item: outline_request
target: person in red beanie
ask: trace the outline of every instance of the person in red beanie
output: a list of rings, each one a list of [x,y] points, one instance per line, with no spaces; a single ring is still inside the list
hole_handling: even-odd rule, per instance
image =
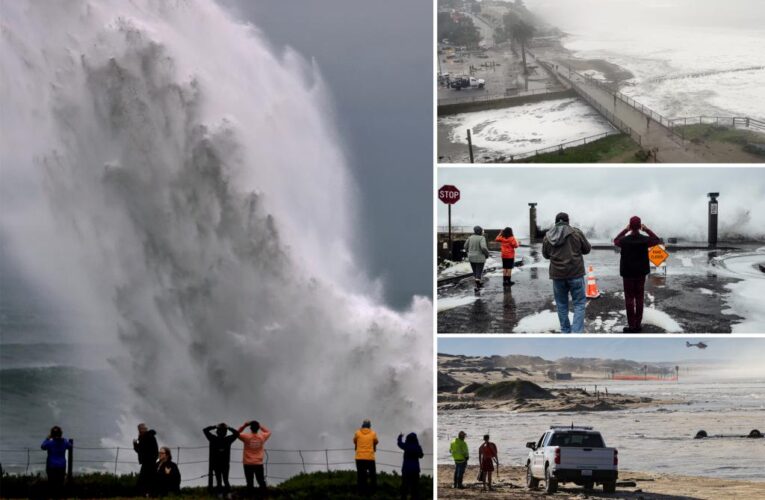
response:
[[[633,216],[626,227],[614,238],[614,245],[621,248],[620,273],[623,279],[628,326],[623,329],[623,333],[640,333],[642,329],[642,319],[644,303],[644,289],[646,276],[650,271],[648,255],[648,249],[660,243],[660,238],[641,222],[639,216]],[[647,236],[640,233],[641,229]]]

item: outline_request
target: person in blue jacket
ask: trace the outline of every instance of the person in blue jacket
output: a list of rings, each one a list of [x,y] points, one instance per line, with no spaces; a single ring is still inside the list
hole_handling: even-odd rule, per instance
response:
[[[417,435],[412,432],[407,435],[405,441],[402,439],[404,434],[399,434],[397,442],[399,448],[404,450],[402,469],[401,499],[404,500],[408,497],[415,499],[419,499],[419,481],[420,469],[419,460],[424,457],[423,451],[418,441]]]
[[[52,496],[58,496],[65,480],[66,472],[66,451],[72,449],[72,444],[71,440],[64,439],[62,429],[58,426],[53,426],[48,436],[41,444],[41,449],[47,450],[46,471],[50,492]]]

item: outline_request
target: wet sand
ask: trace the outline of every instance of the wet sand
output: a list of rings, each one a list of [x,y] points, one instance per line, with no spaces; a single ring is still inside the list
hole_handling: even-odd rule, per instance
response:
[[[723,499],[744,498],[748,499],[763,498],[764,482],[730,480],[705,477],[686,476],[628,471],[620,471],[616,494],[604,494],[601,487],[597,487],[591,492],[585,492],[582,487],[569,483],[559,487],[558,492],[553,495],[545,494],[542,481],[538,490],[529,490],[525,488],[525,468],[519,466],[499,467],[499,480],[494,480],[494,492],[482,492],[482,485],[477,481],[478,469],[476,465],[468,466],[464,481],[465,489],[457,490],[452,488],[454,465],[438,465],[438,498],[451,499],[477,498],[506,499],[548,498],[577,499],[585,498],[594,499],[634,499],[657,500]],[[619,483],[635,483],[634,486],[619,486]]]

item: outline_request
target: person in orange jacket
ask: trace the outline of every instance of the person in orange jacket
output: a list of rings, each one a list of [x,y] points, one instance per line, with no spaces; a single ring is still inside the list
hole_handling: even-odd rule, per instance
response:
[[[267,441],[271,434],[270,430],[257,421],[253,420],[244,423],[237,431],[239,434],[238,439],[243,442],[243,465],[248,494],[252,494],[254,489],[253,480],[253,474],[257,481],[259,488],[261,494],[265,494],[266,486],[263,461],[265,453],[264,444]],[[249,426],[252,433],[243,433],[244,429]]]
[[[376,476],[375,453],[378,442],[377,435],[371,428],[371,423],[368,419],[363,421],[361,428],[355,432],[353,441],[355,448],[355,458],[357,470],[357,484],[360,495],[372,496],[376,488]]]
[[[519,247],[519,244],[513,235],[513,230],[509,227],[505,227],[501,233],[494,239],[501,244],[501,255],[503,266],[503,287],[511,286],[515,283],[511,281],[511,276],[515,258],[515,249]]]

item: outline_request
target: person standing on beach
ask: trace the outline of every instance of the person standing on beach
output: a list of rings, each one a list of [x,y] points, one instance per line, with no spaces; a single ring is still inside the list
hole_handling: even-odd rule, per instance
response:
[[[450,443],[450,453],[455,463],[454,482],[454,488],[464,489],[463,480],[464,474],[467,467],[469,456],[469,452],[467,444],[465,441],[466,435],[465,431],[460,431],[455,439]]]
[[[66,455],[67,451],[72,449],[72,444],[71,440],[64,439],[62,429],[58,426],[53,426],[50,431],[48,437],[41,443],[41,449],[47,451],[46,466],[46,473],[48,481],[49,494],[53,497],[57,497],[61,495],[66,475]]]
[[[358,493],[363,496],[370,496],[375,493],[377,483],[375,455],[376,447],[379,442],[375,431],[371,429],[371,420],[365,419],[362,424],[361,428],[356,431],[353,440],[355,451],[355,459],[357,471],[357,481]]]
[[[239,434],[237,438],[243,442],[243,466],[246,483],[246,487],[248,495],[252,494],[254,490],[253,476],[255,476],[259,487],[259,492],[264,497],[266,489],[266,484],[263,464],[265,451],[264,446],[271,434],[270,430],[257,421],[253,420],[244,423],[237,431]],[[243,433],[244,429],[249,426],[251,433]]]
[[[137,426],[138,432],[138,437],[133,442],[134,451],[137,453],[139,463],[141,466],[138,478],[137,487],[139,494],[148,496],[151,492],[155,470],[156,463],[159,453],[155,430],[149,430],[145,423],[141,423]]]
[[[479,461],[483,485],[483,491],[487,491],[487,483],[488,485],[488,490],[492,491],[492,474],[493,473],[495,461],[498,469],[498,453],[496,445],[490,441],[490,436],[487,434],[482,437],[484,441],[481,445],[478,450]]]
[[[483,229],[479,226],[474,226],[474,234],[469,237],[465,243],[464,248],[467,254],[468,260],[472,269],[475,281],[475,291],[478,292],[482,285],[481,280],[485,263],[489,253],[488,247],[485,236],[483,234]]]
[[[224,423],[221,423],[216,426],[209,426],[203,429],[204,434],[209,442],[209,454],[210,474],[214,475],[216,482],[216,490],[224,492],[228,492],[230,489],[229,477],[231,444],[238,439],[239,435],[238,431]],[[212,433],[212,429],[216,429],[216,434]],[[231,431],[231,435],[227,435],[228,431]],[[210,478],[210,486],[212,483],[212,478]]]
[[[515,249],[519,247],[519,244],[513,234],[513,230],[509,227],[505,227],[500,234],[496,237],[495,241],[499,242],[501,246],[501,253],[503,272],[503,287],[511,286],[515,283],[511,280],[512,271],[514,266],[515,254]]]
[[[568,214],[561,212],[556,215],[555,224],[546,234],[543,240],[543,256],[550,261],[549,276],[553,281],[553,291],[562,333],[584,333],[584,317],[586,301],[585,288],[585,272],[583,256],[590,253],[592,247],[581,230],[570,226]],[[568,312],[569,308],[569,293],[572,297],[574,313],[573,324],[569,320]]]
[[[420,445],[416,434],[413,432],[407,435],[405,442],[403,439],[403,434],[399,434],[397,441],[398,447],[404,451],[402,470],[401,499],[404,500],[408,497],[414,500],[419,499],[419,487],[420,467],[419,460],[425,456]]]
[[[645,280],[650,271],[650,266],[648,256],[648,249],[660,243],[660,238],[641,222],[639,216],[633,216],[626,227],[617,235],[612,243],[621,249],[620,266],[620,274],[623,279],[626,311],[628,326],[623,329],[623,333],[640,333],[642,329],[642,319],[644,304],[644,294]],[[646,235],[640,234],[641,229]]]

